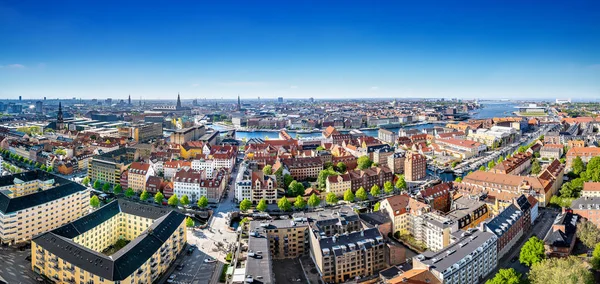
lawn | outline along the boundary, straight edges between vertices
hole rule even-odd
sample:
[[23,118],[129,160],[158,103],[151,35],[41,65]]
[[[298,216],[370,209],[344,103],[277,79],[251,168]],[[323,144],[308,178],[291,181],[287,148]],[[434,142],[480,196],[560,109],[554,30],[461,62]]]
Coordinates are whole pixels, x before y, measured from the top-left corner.
[[110,246],[102,252],[104,254],[108,256],[109,256],[115,253],[127,245],[130,241],[128,240],[123,239],[119,239],[114,245]]

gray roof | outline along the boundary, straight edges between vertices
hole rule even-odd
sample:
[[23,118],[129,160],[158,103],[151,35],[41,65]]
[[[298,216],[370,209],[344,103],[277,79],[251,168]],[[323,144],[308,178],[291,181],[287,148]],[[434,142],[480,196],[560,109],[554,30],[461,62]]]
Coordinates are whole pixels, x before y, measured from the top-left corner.
[[558,215],[554,221],[553,225],[564,225],[564,232],[561,230],[556,230],[552,231],[552,228],[544,239],[544,243],[551,246],[558,247],[570,247],[571,243],[576,236],[576,228],[578,219],[578,215],[567,212]]
[[506,232],[520,219],[523,214],[517,207],[512,204],[507,207],[495,217],[489,221],[486,221],[485,226],[487,231],[495,234],[500,237]]
[[[170,210],[159,211],[140,207],[153,207],[148,205],[131,206],[131,202],[120,200],[110,203],[90,214],[54,230],[40,235],[34,238],[33,242],[62,259],[82,269],[111,281],[120,281],[125,279],[139,268],[157,251],[184,221],[186,215]],[[75,243],[72,238],[102,223],[120,212],[124,212],[143,217],[158,216],[158,212],[164,212],[165,214],[157,218],[148,229],[110,257]],[[152,211],[154,215],[147,213]]]
[[[471,229],[468,231],[463,231],[460,239],[443,249],[436,252],[430,251],[431,250],[426,251],[420,255],[414,257],[414,259],[431,267],[440,272],[444,271],[461,260],[468,255],[469,255],[487,242],[496,242],[497,238],[493,233],[485,232],[475,229]],[[496,246],[494,243],[494,251]]]
[[571,208],[575,210],[600,210],[600,197],[580,197],[580,198],[573,200],[571,204]]
[[370,248],[371,246],[379,244],[384,242],[380,232],[377,228],[369,228],[361,231],[348,233],[330,237],[324,237],[319,240],[319,245],[322,251],[327,249],[331,251],[335,254],[341,255],[346,251],[352,250],[353,245],[355,249],[362,248]]
[[255,235],[251,234],[248,240],[248,249],[254,252],[261,252],[262,258],[248,257],[246,261],[246,277],[252,277],[254,283],[274,283],[274,275],[272,267],[272,261],[269,246],[269,241],[260,221],[252,221],[250,224],[250,231],[259,233]]

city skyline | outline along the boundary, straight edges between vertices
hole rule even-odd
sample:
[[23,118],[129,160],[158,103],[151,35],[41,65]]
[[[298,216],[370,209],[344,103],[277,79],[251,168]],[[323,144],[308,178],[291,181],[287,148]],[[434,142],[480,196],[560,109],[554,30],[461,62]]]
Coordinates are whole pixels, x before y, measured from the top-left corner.
[[523,3],[514,1],[483,4],[475,1],[414,3],[396,2],[362,4],[354,2],[300,3],[293,5],[269,1],[250,4],[232,1],[225,3],[199,3],[182,6],[104,3],[100,5],[67,2],[60,4],[38,3],[34,6],[23,3],[0,3],[0,36],[4,39],[0,49],[0,97],[7,99],[63,98],[102,99],[106,98],[121,99],[131,94],[133,100],[173,99],[178,91],[184,99],[247,99],[283,97],[287,99],[327,98],[332,99],[390,98],[539,99],[567,98],[591,100],[600,95],[600,22],[597,16],[600,4],[590,0],[574,3],[547,2]]

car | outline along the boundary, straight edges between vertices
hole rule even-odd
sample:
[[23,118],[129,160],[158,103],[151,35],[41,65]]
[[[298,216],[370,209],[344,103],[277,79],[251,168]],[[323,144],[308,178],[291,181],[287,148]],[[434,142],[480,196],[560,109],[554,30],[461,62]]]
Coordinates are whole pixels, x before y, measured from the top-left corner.
[[180,264],[176,266],[176,270],[180,271],[183,270],[184,266],[185,268],[185,264]]
[[177,275],[175,274],[171,274],[167,280],[167,283],[174,283],[175,280]]
[[187,254],[189,255],[193,254],[193,253],[195,249],[195,247],[190,247],[189,249],[188,247]]
[[216,262],[216,259],[212,258],[206,258],[205,260],[204,258],[204,263],[212,263]]

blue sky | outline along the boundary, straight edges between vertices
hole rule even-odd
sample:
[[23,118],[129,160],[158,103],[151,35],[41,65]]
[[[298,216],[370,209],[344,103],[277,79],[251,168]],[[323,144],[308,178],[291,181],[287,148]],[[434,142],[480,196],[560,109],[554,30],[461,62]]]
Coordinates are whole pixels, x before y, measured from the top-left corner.
[[600,1],[481,1],[196,1],[189,3],[169,1],[70,1],[34,1],[0,0],[0,98],[80,97],[85,98],[124,98],[129,94],[135,99],[173,99],[179,91],[184,99],[203,98],[271,98],[282,96],[287,98],[450,97],[473,98],[600,98]]

